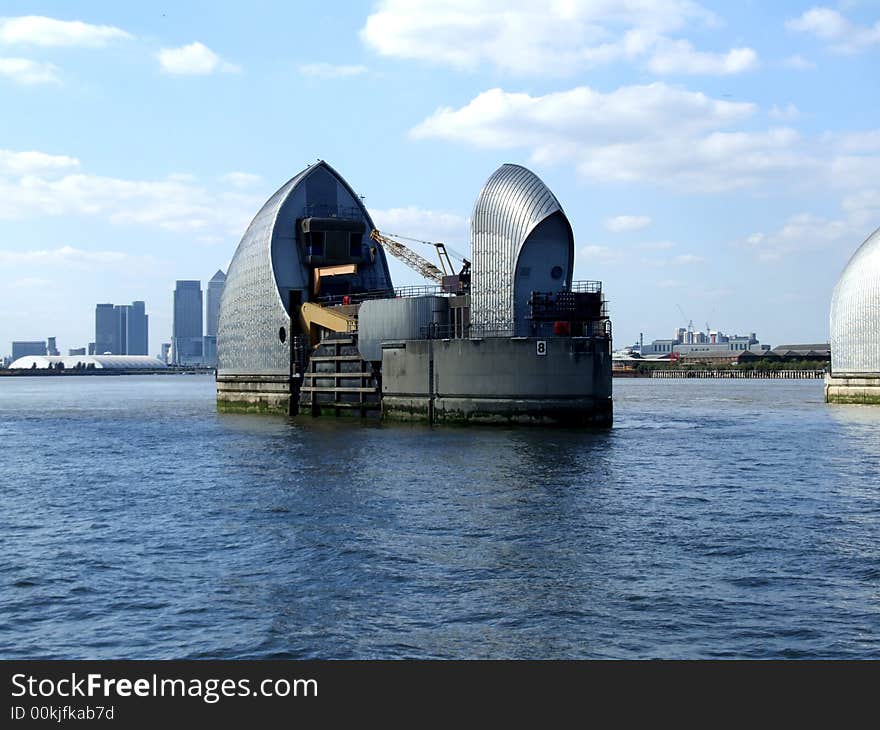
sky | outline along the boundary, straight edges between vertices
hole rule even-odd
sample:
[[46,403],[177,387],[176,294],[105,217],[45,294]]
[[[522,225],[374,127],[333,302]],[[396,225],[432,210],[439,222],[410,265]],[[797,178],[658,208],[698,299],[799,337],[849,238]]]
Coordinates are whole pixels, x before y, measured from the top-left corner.
[[[145,300],[150,318],[150,353],[171,337],[172,290],[176,279],[209,279],[219,267],[225,270],[248,223],[269,196],[308,163],[324,158],[362,195],[379,229],[469,251],[468,218],[483,182],[505,161],[529,166],[554,191],[575,230],[575,279],[602,279],[612,317],[616,347],[671,335],[678,326],[756,334],[769,345],[827,341],[830,293],[847,259],[880,222],[880,2],[698,2],[694,0],[381,0],[377,2],[26,2],[0,1],[0,355],[11,352],[11,341],[56,338],[62,352],[94,340],[94,304]],[[391,259],[395,285],[420,284],[418,276]]]

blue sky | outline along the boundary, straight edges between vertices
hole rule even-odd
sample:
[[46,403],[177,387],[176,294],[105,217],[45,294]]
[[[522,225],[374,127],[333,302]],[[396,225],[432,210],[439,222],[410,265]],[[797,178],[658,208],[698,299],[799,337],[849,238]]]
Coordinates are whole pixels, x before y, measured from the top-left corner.
[[[618,347],[639,337],[669,337],[684,318],[731,333],[754,331],[769,344],[827,341],[829,296],[839,273],[856,247],[880,224],[880,3],[698,2],[687,0],[449,1],[342,3],[207,3],[16,2],[0,1],[0,288],[6,306],[0,319],[0,354],[9,353],[11,340],[56,336],[63,351],[93,340],[95,302],[147,301],[152,354],[170,337],[172,292],[176,278],[208,279],[229,261],[248,222],[269,195],[310,161],[327,159],[364,197],[380,229],[445,242],[466,253],[470,210],[484,180],[504,161],[528,165],[553,189],[573,224],[577,248],[576,278],[604,280]],[[418,277],[394,262],[395,284],[418,283]]]

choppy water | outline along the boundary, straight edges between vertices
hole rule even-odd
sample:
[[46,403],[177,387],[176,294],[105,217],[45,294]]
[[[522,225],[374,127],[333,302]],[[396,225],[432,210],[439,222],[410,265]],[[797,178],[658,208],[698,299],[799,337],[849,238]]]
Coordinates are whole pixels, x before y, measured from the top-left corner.
[[607,432],[403,427],[216,414],[211,378],[158,376],[102,378],[7,378],[0,380],[0,652],[3,658],[336,657],[880,657],[880,408],[824,406],[821,381],[615,381],[615,428]]

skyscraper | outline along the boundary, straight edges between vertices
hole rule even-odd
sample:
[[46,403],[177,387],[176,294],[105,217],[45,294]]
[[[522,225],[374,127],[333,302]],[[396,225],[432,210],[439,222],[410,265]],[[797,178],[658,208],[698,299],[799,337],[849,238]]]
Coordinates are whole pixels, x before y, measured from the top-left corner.
[[204,364],[215,368],[217,364],[217,336],[220,301],[225,283],[226,276],[222,270],[218,270],[208,283],[206,299],[206,333],[204,339],[203,352]]
[[197,365],[202,363],[203,341],[203,299],[200,281],[194,280],[177,280],[174,295],[173,328],[172,336],[173,362],[179,365]]
[[222,295],[225,283],[226,276],[222,270],[218,270],[208,283],[207,291],[206,310],[206,335],[216,337],[218,326],[220,299]]
[[136,301],[129,305],[115,305],[107,303],[96,305],[95,350],[95,354],[142,355],[148,354],[148,316],[145,312],[145,302]]
[[117,317],[113,304],[109,303],[96,304],[95,321],[95,354],[101,355],[106,353],[117,354],[119,350],[118,337]]
[[126,314],[127,322],[124,354],[131,355],[148,355],[148,316],[145,312],[145,301],[135,301],[130,305],[126,307]]

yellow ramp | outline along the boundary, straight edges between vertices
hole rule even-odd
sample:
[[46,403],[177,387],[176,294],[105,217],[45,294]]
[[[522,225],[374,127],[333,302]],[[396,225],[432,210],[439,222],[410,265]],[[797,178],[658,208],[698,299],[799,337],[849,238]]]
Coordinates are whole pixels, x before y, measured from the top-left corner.
[[303,330],[309,332],[314,342],[317,338],[317,326],[336,332],[351,332],[357,330],[357,319],[334,308],[327,308],[313,302],[306,302],[301,305],[300,312],[300,317]]

